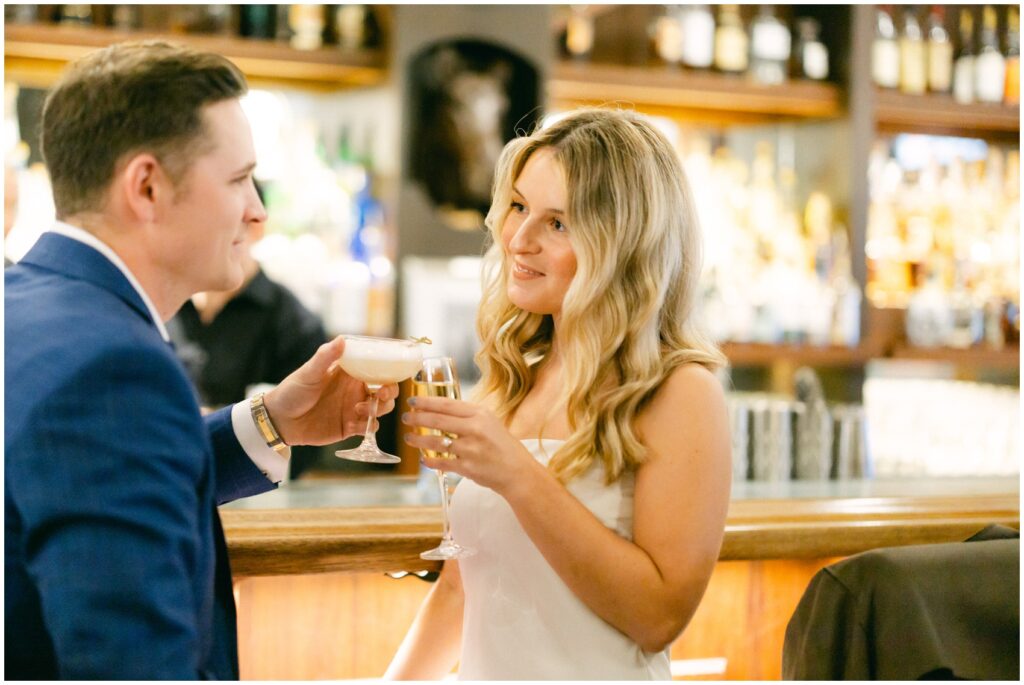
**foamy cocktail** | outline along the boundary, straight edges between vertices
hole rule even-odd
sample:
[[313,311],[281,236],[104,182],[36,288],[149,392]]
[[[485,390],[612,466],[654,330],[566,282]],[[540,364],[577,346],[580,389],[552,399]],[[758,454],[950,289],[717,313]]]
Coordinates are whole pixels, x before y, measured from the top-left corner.
[[418,341],[360,336],[345,336],[345,348],[338,363],[345,372],[365,383],[371,396],[371,409],[363,441],[356,449],[335,451],[336,456],[352,460],[377,463],[399,463],[399,457],[381,451],[377,446],[372,428],[377,408],[377,391],[385,384],[396,383],[411,377],[419,370],[422,360],[421,346]]

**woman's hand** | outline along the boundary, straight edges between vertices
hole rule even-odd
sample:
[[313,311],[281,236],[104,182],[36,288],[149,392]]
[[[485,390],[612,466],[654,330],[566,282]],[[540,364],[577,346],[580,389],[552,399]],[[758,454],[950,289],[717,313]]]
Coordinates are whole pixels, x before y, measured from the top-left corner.
[[423,456],[423,463],[430,468],[459,474],[504,496],[509,488],[522,483],[525,475],[538,464],[522,443],[510,434],[508,430],[494,414],[478,405],[463,401],[437,397],[415,397],[408,400],[414,411],[403,414],[402,421],[413,428],[433,428],[453,436],[408,434],[404,438],[409,445],[421,449],[450,454],[455,458],[433,459]]

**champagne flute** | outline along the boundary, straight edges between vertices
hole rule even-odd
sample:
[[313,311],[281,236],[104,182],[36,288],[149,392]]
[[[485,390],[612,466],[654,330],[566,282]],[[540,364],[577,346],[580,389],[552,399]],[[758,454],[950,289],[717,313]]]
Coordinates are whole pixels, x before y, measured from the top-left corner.
[[[412,379],[412,396],[460,398],[461,393],[455,363],[451,357],[432,357],[423,359],[421,368]],[[449,495],[445,470],[437,469],[437,473],[441,496],[443,520],[443,536],[440,546],[420,554],[421,559],[433,560],[457,559],[474,554],[475,550],[463,547],[454,541],[450,530],[449,509]],[[444,435],[453,440],[458,436],[435,429],[421,427],[416,430],[422,435]],[[424,456],[437,459],[451,459],[455,456],[447,453],[430,450],[421,450]]]
[[382,452],[377,445],[372,428],[378,405],[377,391],[385,384],[399,382],[412,376],[421,365],[422,351],[418,341],[345,335],[345,349],[338,363],[347,374],[364,382],[371,397],[371,406],[363,441],[356,449],[336,450],[335,455],[340,458],[371,463],[400,463],[400,457]]

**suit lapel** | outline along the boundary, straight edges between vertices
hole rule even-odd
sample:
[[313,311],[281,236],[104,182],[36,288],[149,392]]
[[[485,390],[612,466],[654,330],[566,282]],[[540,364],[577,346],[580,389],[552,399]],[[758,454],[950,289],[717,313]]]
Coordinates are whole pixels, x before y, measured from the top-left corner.
[[45,232],[19,263],[29,264],[77,279],[89,282],[111,292],[123,300],[145,319],[156,325],[140,295],[119,269],[102,254],[90,246],[68,237],[52,232]]

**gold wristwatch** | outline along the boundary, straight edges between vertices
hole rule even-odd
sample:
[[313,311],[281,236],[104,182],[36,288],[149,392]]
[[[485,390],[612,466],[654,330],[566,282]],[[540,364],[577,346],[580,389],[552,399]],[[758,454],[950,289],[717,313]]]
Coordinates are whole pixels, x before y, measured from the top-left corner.
[[290,448],[283,440],[275,428],[264,403],[264,393],[260,392],[252,397],[250,403],[250,408],[252,416],[260,433],[270,448],[280,455],[286,458],[290,456]]

